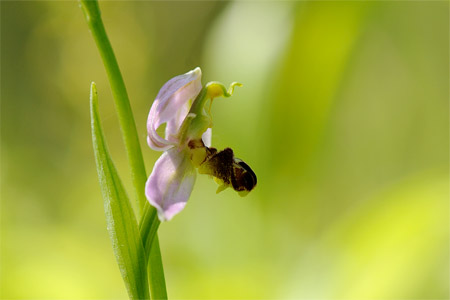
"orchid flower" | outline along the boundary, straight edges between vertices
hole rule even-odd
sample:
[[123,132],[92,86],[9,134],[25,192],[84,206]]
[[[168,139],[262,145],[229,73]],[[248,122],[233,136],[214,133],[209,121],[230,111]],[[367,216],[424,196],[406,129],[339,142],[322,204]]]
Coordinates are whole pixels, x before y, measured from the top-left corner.
[[[230,97],[233,92],[235,86],[242,86],[238,83],[232,83],[227,91],[223,84],[216,82],[211,82],[202,87],[201,80],[201,71],[199,67],[182,75],[176,76],[163,85],[151,107],[147,123],[148,136],[147,141],[150,147],[157,151],[164,151],[157,161],[146,183],[145,194],[151,205],[157,209],[159,219],[164,222],[171,219],[184,208],[194,186],[197,172],[210,175],[220,184],[217,193],[231,186],[243,196],[253,189],[256,184],[256,176],[249,166],[241,160],[234,157],[233,151],[229,148],[219,152],[215,148],[211,148],[211,135],[212,119],[210,111],[211,105],[206,110],[205,105],[209,99],[211,104],[213,99],[221,96]],[[166,124],[164,139],[158,134],[157,130],[162,124]]]

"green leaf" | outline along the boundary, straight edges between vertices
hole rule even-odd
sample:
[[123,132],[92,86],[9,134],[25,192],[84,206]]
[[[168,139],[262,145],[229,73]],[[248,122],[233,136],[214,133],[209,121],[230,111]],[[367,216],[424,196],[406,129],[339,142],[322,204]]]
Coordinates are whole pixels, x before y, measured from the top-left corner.
[[167,295],[164,272],[161,263],[161,257],[157,233],[160,223],[160,222],[157,216],[156,210],[147,203],[144,209],[144,213],[139,224],[139,228],[145,250],[146,256],[149,262],[148,266],[149,270],[148,274],[151,285],[151,297],[157,299],[167,299]]
[[98,110],[98,101],[95,83],[92,82],[90,100],[92,137],[97,168],[102,194],[104,201],[104,206],[107,222],[107,228],[112,242],[113,248],[121,274],[126,286],[130,299],[150,299],[149,294],[146,268],[147,262],[136,219],[129,200],[109,154],[106,145],[103,133],[100,124],[100,120]]
[[[145,183],[147,178],[142,153],[139,142],[138,135],[126,88],[116,59],[102,20],[98,1],[88,0],[80,0],[80,5],[85,16],[89,28],[97,46],[102,59],[109,79],[121,130],[131,170],[131,177],[138,205],[138,216],[141,215],[145,205],[150,211],[149,217],[153,219],[148,222],[158,224],[155,208],[150,207],[144,193]],[[155,231],[156,237],[147,237],[148,232],[152,233],[153,226],[148,227],[144,225],[144,230],[141,230],[145,245],[150,244],[146,252],[150,256],[149,263],[149,280],[152,299],[167,299],[167,295],[164,278],[164,273],[158,238]]]

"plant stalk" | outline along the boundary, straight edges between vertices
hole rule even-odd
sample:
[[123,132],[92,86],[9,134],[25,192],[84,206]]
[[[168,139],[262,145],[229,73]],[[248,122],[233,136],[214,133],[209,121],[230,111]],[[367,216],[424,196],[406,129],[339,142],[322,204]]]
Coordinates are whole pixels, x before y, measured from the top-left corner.
[[[105,67],[110,84],[113,96],[121,130],[131,170],[131,175],[135,194],[138,206],[138,216],[142,216],[140,223],[147,223],[159,225],[156,214],[156,210],[148,204],[144,191],[147,178],[146,172],[135,123],[129,99],[123,79],[119,67],[102,21],[100,9],[97,0],[80,0],[81,7],[83,11],[90,31],[95,41]],[[158,227],[146,226],[149,231],[145,230],[141,230],[141,238],[148,254],[149,280],[151,297],[155,299],[167,299],[167,295],[159,243],[156,232]],[[147,249],[146,241],[148,236],[154,241],[150,244],[150,249]],[[154,233],[150,232],[153,227]],[[148,210],[147,214],[143,213]]]

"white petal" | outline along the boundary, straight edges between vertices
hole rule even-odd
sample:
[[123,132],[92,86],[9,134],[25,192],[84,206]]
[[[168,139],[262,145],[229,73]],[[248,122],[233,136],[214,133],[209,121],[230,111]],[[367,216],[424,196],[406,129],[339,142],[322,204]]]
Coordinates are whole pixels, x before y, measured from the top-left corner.
[[188,154],[184,151],[179,152],[177,148],[172,148],[162,154],[155,164],[152,172],[147,181],[145,190],[146,196],[152,206],[156,208],[158,212],[159,220],[164,221],[169,220],[183,209],[192,191],[196,176],[196,171],[189,158]]
[[[149,114],[147,123],[148,139],[149,146],[155,150],[165,150],[171,147],[175,142],[169,138],[177,135],[179,128],[187,113],[189,104],[189,100],[194,100],[201,90],[201,69],[197,68],[185,74],[177,76],[171,79],[162,87],[153,103]],[[161,124],[171,122],[165,139],[158,135],[156,131]]]
[[212,134],[212,130],[213,129],[209,128],[202,134],[202,140],[203,142],[206,147],[211,147]]

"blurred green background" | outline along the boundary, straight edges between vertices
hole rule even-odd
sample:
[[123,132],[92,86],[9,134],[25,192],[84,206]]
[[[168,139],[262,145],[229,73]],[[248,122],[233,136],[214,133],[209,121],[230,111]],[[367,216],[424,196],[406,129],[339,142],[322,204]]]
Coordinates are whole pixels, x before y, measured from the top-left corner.
[[[213,145],[217,148],[231,147],[258,175],[258,187],[244,199],[230,189],[216,195],[217,184],[206,176],[199,176],[187,208],[170,222],[162,224],[159,232],[169,297],[173,299],[244,299],[248,298],[307,299],[448,299],[449,291],[449,2],[337,2],[101,2],[104,21],[126,82],[141,141],[148,173],[160,154],[146,147],[146,117],[159,88],[169,79],[199,66],[203,69],[203,81],[242,82],[232,98],[214,101]],[[9,299],[126,299],[126,294],[108,237],[91,144],[88,97],[90,81],[97,82],[103,124],[113,158],[131,195],[127,163],[105,71],[77,2],[1,2],[1,297]]]

